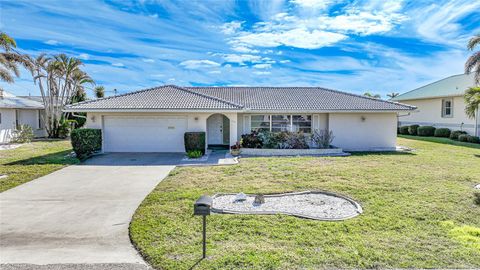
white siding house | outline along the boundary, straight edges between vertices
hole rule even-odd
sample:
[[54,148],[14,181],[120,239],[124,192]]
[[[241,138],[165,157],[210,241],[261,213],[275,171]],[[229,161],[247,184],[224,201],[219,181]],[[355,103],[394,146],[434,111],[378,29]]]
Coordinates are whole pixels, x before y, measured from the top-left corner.
[[46,134],[43,124],[42,117],[44,113],[44,109],[43,104],[37,101],[26,98],[18,97],[6,92],[0,91],[0,143],[8,143],[12,138],[13,133],[19,125],[29,125],[33,129],[35,137],[44,137]]
[[400,125],[410,125],[414,124],[448,128],[452,130],[463,130],[472,135],[479,136],[480,117],[478,111],[476,118],[469,118],[465,112],[465,104],[463,96],[466,89],[475,85],[473,74],[468,75],[462,74],[449,77],[418,88],[407,92],[392,99],[392,100],[407,103],[418,107],[413,112],[406,114],[400,114],[399,119]]
[[298,131],[309,134],[316,130],[331,130],[335,137],[332,144],[347,151],[394,150],[396,146],[396,113],[412,111],[415,107],[399,103],[386,101],[318,87],[183,87],[168,85],[117,96],[83,102],[67,106],[65,112],[87,112],[86,127],[102,129],[103,137],[103,152],[184,152],[183,134],[188,131],[205,131],[207,145],[232,145],[239,141],[242,135],[256,130],[283,131]]

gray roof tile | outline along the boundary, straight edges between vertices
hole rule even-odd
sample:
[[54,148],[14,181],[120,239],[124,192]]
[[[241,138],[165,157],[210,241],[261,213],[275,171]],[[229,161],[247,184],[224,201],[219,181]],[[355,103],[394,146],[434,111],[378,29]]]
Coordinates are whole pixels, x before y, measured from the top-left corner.
[[69,110],[77,109],[81,110],[122,109],[197,109],[201,110],[210,109],[230,110],[277,111],[287,110],[294,111],[384,111],[411,110],[416,107],[395,102],[387,101],[319,87],[181,87],[169,85],[134,92],[119,96],[84,102],[69,106]]

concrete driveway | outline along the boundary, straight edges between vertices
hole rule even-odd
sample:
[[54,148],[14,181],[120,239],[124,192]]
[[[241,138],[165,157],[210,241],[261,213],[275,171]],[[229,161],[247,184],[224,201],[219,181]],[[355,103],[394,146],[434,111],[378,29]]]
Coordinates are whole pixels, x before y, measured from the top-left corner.
[[[62,267],[53,269],[63,269],[70,263],[75,270],[75,264],[96,264],[102,269],[111,269],[105,265],[112,263],[125,265],[123,269],[134,269],[147,267],[133,247],[128,236],[129,223],[134,212],[142,201],[160,181],[166,177],[183,156],[176,154],[115,154],[96,157],[81,165],[70,166],[7,191],[0,194],[0,263],[5,264],[15,263],[44,265],[49,264],[66,264]],[[4,265],[0,268],[19,269],[20,265]],[[80,269],[95,269],[86,267]],[[29,268],[23,265],[22,269]]]

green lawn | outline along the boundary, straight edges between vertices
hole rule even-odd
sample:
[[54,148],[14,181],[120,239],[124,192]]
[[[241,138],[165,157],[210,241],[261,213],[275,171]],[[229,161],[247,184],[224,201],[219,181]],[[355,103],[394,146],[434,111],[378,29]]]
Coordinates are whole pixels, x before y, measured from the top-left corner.
[[14,149],[0,151],[0,175],[8,175],[8,177],[0,179],[0,192],[1,192],[55,171],[70,164],[74,164],[80,162],[75,158],[66,156],[72,151],[70,141],[60,140],[55,141],[37,141],[30,143],[24,144],[18,148]]
[[[131,238],[148,262],[158,269],[188,269],[195,265],[195,269],[232,269],[237,268],[260,269],[376,268],[480,268],[480,206],[476,206],[473,201],[474,184],[480,183],[480,149],[462,146],[399,138],[399,144],[416,149],[412,154],[358,154],[348,157],[336,157],[254,158],[242,159],[240,164],[235,166],[176,168],[145,200],[135,214],[130,227]],[[263,193],[307,190],[322,189],[341,193],[354,198],[362,204],[365,213],[356,218],[339,222],[322,222],[280,215],[269,216],[251,215],[213,215],[208,218],[208,258],[201,261],[201,218],[192,216],[192,204],[200,195],[227,192]]]

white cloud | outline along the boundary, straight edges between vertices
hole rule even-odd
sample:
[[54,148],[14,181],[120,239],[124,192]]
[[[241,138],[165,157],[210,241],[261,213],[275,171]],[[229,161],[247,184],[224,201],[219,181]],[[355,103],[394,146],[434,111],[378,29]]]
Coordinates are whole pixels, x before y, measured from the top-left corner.
[[327,8],[330,5],[336,1],[328,0],[292,0],[291,2],[303,8],[323,9]]
[[257,63],[261,62],[262,57],[257,55],[243,54],[225,54],[221,57],[227,62],[236,63],[242,65],[246,64],[244,63],[246,62]]
[[44,43],[49,45],[53,45],[53,46],[61,44],[60,43],[60,42],[56,40],[51,39],[44,42]]
[[124,64],[120,62],[115,62],[117,63],[113,63],[110,65],[117,67],[125,67],[125,65]]
[[179,64],[187,69],[200,69],[207,68],[216,67],[220,66],[220,64],[216,62],[209,60],[187,60],[182,62]]
[[213,70],[215,71],[210,71],[207,73],[212,74],[221,74],[221,71],[219,70]]
[[279,63],[287,63],[291,62],[291,61],[287,59],[288,60],[280,60]]
[[233,22],[226,23],[222,25],[221,29],[222,33],[229,35],[233,34],[242,27],[242,23],[244,22],[236,21],[231,21]]
[[272,67],[271,64],[256,64],[252,66],[255,68],[260,69],[268,69]]
[[265,71],[257,71],[253,72],[254,74],[259,75],[267,75],[271,74],[271,72]]
[[146,63],[153,63],[156,61],[154,59],[148,58],[143,58],[142,61]]
[[88,54],[84,53],[83,53],[79,55],[78,58],[84,60],[89,60],[90,56]]

